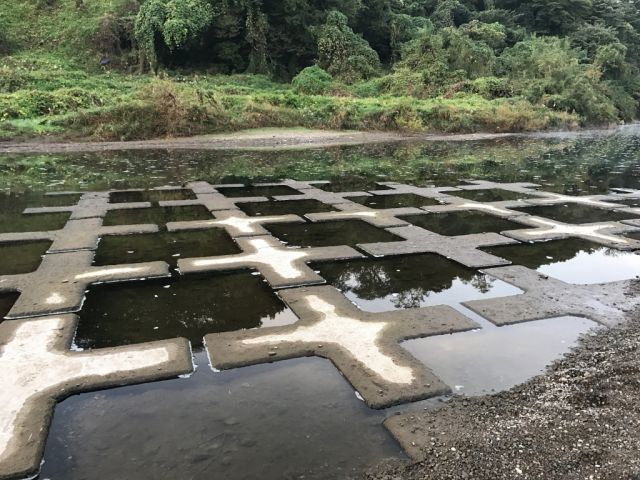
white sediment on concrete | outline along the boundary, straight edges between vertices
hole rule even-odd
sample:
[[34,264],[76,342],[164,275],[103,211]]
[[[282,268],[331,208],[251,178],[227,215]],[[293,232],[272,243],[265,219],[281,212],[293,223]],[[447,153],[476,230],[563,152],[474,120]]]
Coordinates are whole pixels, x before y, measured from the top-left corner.
[[0,477],[25,474],[37,466],[54,401],[73,392],[114,384],[124,384],[147,379],[170,375],[177,371],[185,373],[190,369],[187,341],[166,341],[79,353],[71,352],[68,347],[78,319],[70,314],[33,320],[7,321],[0,330],[0,458]]
[[261,337],[243,340],[243,344],[272,344],[282,342],[316,342],[320,344],[333,343],[347,351],[354,359],[360,362],[387,382],[401,384],[410,384],[414,379],[413,370],[409,367],[397,364],[391,356],[385,354],[381,349],[378,343],[382,332],[388,324],[384,321],[363,321],[346,316],[337,314],[335,307],[314,295],[310,295],[306,300],[309,308],[321,314],[322,318],[318,322],[311,325],[301,326],[291,333],[276,335],[266,335]]
[[249,239],[247,243],[257,251],[254,253],[245,253],[234,256],[225,256],[217,258],[196,259],[192,262],[195,267],[210,267],[218,265],[232,266],[233,265],[245,265],[256,262],[269,265],[273,270],[283,277],[290,279],[296,279],[302,277],[302,271],[294,264],[298,261],[307,257],[307,253],[301,249],[290,249],[273,247],[265,239]]

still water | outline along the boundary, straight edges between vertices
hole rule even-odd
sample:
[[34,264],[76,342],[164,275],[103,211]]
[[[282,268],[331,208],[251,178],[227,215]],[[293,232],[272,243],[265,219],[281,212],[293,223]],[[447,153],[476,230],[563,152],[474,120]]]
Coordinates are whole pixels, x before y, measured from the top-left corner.
[[[238,247],[223,230],[167,233],[166,222],[211,218],[206,210],[195,207],[161,208],[158,201],[190,199],[188,190],[166,191],[113,193],[110,202],[152,202],[152,208],[108,212],[106,225],[154,223],[160,227],[160,233],[102,238],[94,260],[96,265],[164,260],[171,265],[172,276],[167,279],[90,287],[74,343],[79,348],[100,348],[182,336],[191,340],[198,369],[191,377],[77,395],[60,403],[55,412],[40,479],[58,480],[103,479],[299,479],[346,478],[388,457],[405,458],[380,423],[397,408],[379,412],[368,408],[329,361],[315,357],[213,373],[201,345],[204,333],[292,324],[297,318],[259,276],[249,270],[183,278],[175,269],[179,258],[238,253]],[[640,127],[627,127],[614,135],[399,144],[279,152],[145,151],[58,155],[4,155],[0,159],[0,232],[54,230],[64,226],[68,213],[22,216],[25,207],[74,204],[78,195],[44,196],[45,192],[148,188],[204,180],[214,184],[250,183],[284,178],[331,181],[320,188],[330,191],[361,191],[382,189],[376,181],[395,181],[418,185],[454,186],[469,178],[514,182],[536,182],[548,191],[574,195],[606,193],[613,188],[640,188]],[[402,344],[460,394],[473,395],[509,388],[542,371],[595,324],[580,318],[560,318],[498,328],[459,305],[462,301],[518,294],[519,289],[436,255],[415,255],[317,264],[311,266],[362,310],[377,312],[447,303],[475,319],[482,328],[469,332],[408,341]],[[584,241],[563,240],[485,249],[491,253],[568,282],[595,283],[627,279],[640,275],[640,256],[608,249]],[[271,233],[290,246],[302,247],[396,241],[396,236],[356,220],[336,222],[269,225]],[[408,216],[406,220],[446,236],[523,228],[506,220],[475,213]],[[0,245],[0,275],[34,271],[49,242]],[[328,211],[332,208],[313,200],[241,204],[244,212],[251,216]],[[602,210],[569,205],[532,211],[576,223],[602,220]],[[429,205],[429,201],[409,194],[377,198],[355,197],[356,201],[374,209]],[[300,193],[287,187],[229,187],[220,190],[229,197],[290,195]],[[463,192],[465,198],[481,201],[510,200],[514,196],[502,191]],[[0,294],[0,315],[5,315],[17,296]],[[399,408],[428,408],[439,403],[438,399]]]

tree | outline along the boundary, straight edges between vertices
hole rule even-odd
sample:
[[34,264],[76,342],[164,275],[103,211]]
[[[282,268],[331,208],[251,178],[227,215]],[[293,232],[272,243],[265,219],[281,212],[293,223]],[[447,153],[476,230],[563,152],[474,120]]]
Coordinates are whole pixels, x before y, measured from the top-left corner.
[[347,23],[347,16],[335,10],[328,13],[327,22],[317,30],[318,65],[334,77],[345,82],[350,83],[369,78],[375,75],[380,70],[380,63],[378,55],[362,37],[354,33]]
[[159,43],[161,40],[169,50],[184,48],[191,41],[195,40],[211,23],[213,16],[213,10],[210,4],[205,0],[147,0],[141,7],[135,22],[135,35],[142,54],[146,59],[153,71],[157,72]]

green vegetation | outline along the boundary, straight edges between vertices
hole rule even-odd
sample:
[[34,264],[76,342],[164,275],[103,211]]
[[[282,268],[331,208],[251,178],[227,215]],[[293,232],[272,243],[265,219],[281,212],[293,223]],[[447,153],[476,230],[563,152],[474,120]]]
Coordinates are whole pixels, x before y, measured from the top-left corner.
[[53,0],[0,1],[0,138],[46,135],[100,139],[134,139],[207,133],[268,126],[454,132],[534,130],[608,124],[637,119],[640,96],[640,0],[547,0],[478,2],[474,0],[327,0],[284,0]]

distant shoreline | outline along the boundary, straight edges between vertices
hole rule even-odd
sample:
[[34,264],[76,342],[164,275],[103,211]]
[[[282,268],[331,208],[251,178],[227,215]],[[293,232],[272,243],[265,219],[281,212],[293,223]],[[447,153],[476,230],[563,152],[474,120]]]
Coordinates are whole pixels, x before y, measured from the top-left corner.
[[57,141],[53,138],[41,139],[30,139],[19,142],[14,141],[0,142],[0,154],[39,153],[69,153],[135,150],[276,150],[303,149],[395,142],[461,141],[472,141],[519,137],[526,138],[573,138],[587,136],[610,135],[631,128],[637,128],[640,124],[636,123],[612,128],[574,130],[570,131],[550,131],[511,133],[432,134],[407,134],[396,132],[371,132],[324,130],[293,128],[269,128],[246,130],[231,133],[133,141],[107,142],[71,142]]

